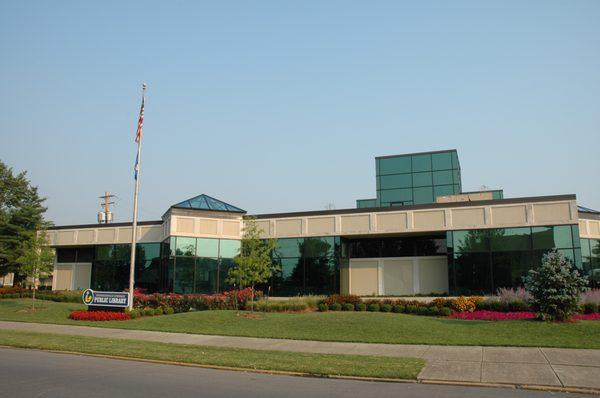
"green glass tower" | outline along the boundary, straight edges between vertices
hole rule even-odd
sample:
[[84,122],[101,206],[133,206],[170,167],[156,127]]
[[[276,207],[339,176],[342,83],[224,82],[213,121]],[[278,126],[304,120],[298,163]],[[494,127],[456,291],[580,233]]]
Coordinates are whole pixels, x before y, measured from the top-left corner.
[[456,150],[439,151],[388,156],[376,157],[376,179],[377,193],[375,205],[383,207],[401,205],[412,205],[434,203],[437,196],[461,194],[461,175],[458,155]]

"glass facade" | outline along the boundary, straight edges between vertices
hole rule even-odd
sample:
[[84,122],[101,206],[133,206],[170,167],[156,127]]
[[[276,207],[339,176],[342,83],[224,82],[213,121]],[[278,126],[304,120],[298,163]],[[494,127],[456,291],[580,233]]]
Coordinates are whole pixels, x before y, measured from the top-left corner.
[[399,237],[371,238],[342,238],[341,243],[341,254],[342,258],[369,258],[392,257],[403,257],[426,256],[447,255],[446,235],[435,235],[433,236]]
[[437,196],[460,194],[462,188],[461,181],[460,166],[456,150],[429,153],[409,154],[376,158],[376,173],[377,195],[376,206],[411,205],[434,203]]
[[356,201],[356,204],[357,208],[368,208],[377,207],[377,200],[375,199],[360,199]]
[[281,271],[274,276],[270,284],[271,288],[270,294],[277,296],[291,296],[309,294],[326,294],[339,293],[339,259],[340,237],[311,237],[309,238],[285,238],[276,240],[278,245],[273,255],[273,260],[280,265]]
[[600,287],[600,240],[596,239],[591,239],[581,238],[581,247],[582,263],[583,273],[589,278],[591,287],[595,288]]
[[[114,245],[101,245],[90,248],[94,253],[92,264],[91,287],[93,289],[103,291],[122,291],[128,288],[130,265],[130,244],[116,244]],[[135,281],[136,288],[144,289],[150,292],[160,291],[160,283],[163,277],[164,271],[161,265],[161,243],[144,243],[136,245],[136,258]]]
[[450,294],[490,294],[502,287],[514,287],[523,285],[523,279],[529,270],[541,264],[542,256],[552,249],[557,249],[579,269],[583,272],[579,230],[577,225],[563,225],[559,226],[506,228],[494,229],[447,231],[447,238]]
[[231,285],[226,282],[228,271],[233,265],[233,259],[238,253],[240,249],[240,240],[180,237],[172,237],[163,243],[163,262],[166,266],[166,274],[163,290],[182,294],[201,293],[214,293],[232,289]]

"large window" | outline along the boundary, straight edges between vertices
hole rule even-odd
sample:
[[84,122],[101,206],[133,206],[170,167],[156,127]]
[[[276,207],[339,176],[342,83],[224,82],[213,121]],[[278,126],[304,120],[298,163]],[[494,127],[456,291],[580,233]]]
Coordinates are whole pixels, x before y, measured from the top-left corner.
[[460,167],[456,150],[434,153],[412,154],[377,158],[376,162],[377,206],[424,204],[433,203],[438,196],[457,194],[461,193],[461,186]]
[[399,237],[377,238],[342,239],[342,257],[347,258],[368,258],[391,257],[433,256],[440,255],[447,255],[446,237],[443,235],[435,235],[433,236]]
[[229,269],[233,266],[233,259],[240,251],[240,240],[200,238],[180,237],[171,237],[166,245],[171,249],[163,252],[170,253],[163,261],[168,269],[165,290],[183,294],[200,293],[214,293],[231,289],[234,287],[226,281]]
[[561,226],[533,227],[451,231],[447,232],[447,239],[449,252],[450,288],[452,294],[487,294],[495,292],[498,288],[521,286],[529,270],[539,265],[544,254],[553,249],[557,249],[578,268],[582,270],[578,225],[563,225]]
[[596,239],[587,239],[584,238],[580,239],[581,245],[582,263],[582,267],[585,275],[589,278],[591,286],[596,288],[600,286],[600,240]]

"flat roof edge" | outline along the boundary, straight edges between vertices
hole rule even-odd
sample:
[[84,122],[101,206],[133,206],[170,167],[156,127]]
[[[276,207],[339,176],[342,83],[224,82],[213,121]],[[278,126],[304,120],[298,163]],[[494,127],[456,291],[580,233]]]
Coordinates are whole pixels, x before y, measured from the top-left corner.
[[422,205],[394,206],[386,207],[356,208],[294,212],[259,214],[251,214],[246,217],[253,217],[257,219],[274,218],[285,218],[301,216],[326,215],[379,212],[384,212],[408,210],[433,209],[442,208],[478,206],[492,204],[506,204],[536,202],[548,202],[560,200],[576,200],[576,194],[565,194],[559,195],[527,197],[500,199],[470,201],[426,204]]
[[[119,223],[99,224],[101,223],[91,224],[67,225],[63,225],[48,227],[48,230],[77,229],[90,228],[96,228],[119,227],[123,227],[132,226],[132,222],[117,222]],[[160,225],[164,222],[161,220],[154,221],[140,221],[136,224],[139,226],[156,225]]]
[[444,150],[432,151],[416,152],[412,152],[400,154],[390,155],[376,156],[375,159],[380,159],[397,157],[404,156],[415,155],[434,154],[450,152],[458,152],[457,149],[448,149]]

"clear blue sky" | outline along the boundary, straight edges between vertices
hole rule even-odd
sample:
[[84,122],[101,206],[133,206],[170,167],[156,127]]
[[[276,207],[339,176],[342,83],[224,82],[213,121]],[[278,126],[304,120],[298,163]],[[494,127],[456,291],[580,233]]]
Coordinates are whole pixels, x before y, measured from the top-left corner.
[[101,195],[106,189],[118,195],[115,211],[117,221],[130,220],[133,185],[132,170],[135,154],[134,134],[138,115],[141,82],[148,82],[141,193],[141,219],[158,219],[169,205],[204,192],[255,213],[320,209],[332,201],[337,208],[353,207],[355,198],[375,197],[374,156],[456,147],[460,155],[464,190],[477,190],[481,185],[503,189],[508,197],[576,193],[580,204],[600,209],[600,1],[441,1],[383,2],[314,1],[164,2],[3,1],[0,5],[0,159],[17,170],[25,170],[47,199],[48,218],[58,224],[95,222]]

